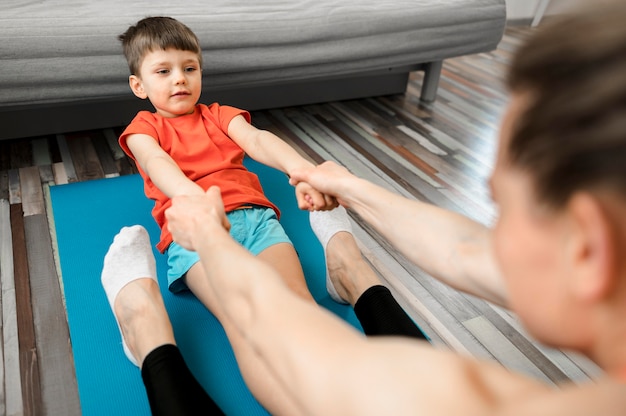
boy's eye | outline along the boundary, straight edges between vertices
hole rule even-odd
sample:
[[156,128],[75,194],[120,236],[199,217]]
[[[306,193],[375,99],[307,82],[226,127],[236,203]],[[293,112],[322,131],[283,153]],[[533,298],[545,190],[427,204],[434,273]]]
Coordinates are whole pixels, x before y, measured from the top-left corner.
[[192,72],[198,69],[195,67],[186,67],[185,70],[185,72]]
[[169,70],[167,69],[161,69],[156,71],[157,74],[165,74],[169,73]]

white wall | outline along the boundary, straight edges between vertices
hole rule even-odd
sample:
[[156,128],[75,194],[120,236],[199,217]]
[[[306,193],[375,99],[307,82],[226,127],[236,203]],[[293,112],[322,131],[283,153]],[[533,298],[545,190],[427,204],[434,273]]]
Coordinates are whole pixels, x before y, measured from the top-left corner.
[[507,19],[511,20],[532,19],[538,4],[540,0],[506,0]]
[[[512,20],[532,20],[534,17],[540,2],[540,0],[506,0],[507,19]],[[544,16],[560,14],[570,11],[577,7],[579,3],[582,4],[583,0],[550,0]]]

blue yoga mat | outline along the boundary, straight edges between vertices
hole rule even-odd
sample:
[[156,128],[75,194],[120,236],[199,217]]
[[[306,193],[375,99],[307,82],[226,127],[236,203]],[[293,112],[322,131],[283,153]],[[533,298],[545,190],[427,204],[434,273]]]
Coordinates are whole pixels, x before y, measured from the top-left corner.
[[[50,187],[50,192],[60,260],[61,272],[80,399],[83,415],[149,415],[150,411],[139,369],[129,362],[122,351],[120,334],[100,283],[100,275],[104,256],[114,236],[124,226],[141,224],[149,231],[153,245],[158,241],[159,230],[151,216],[152,202],[144,196],[142,179],[136,175]],[[199,381],[223,410],[230,415],[263,415],[268,414],[251,394],[244,383],[236,363],[233,352],[220,324],[191,293],[173,295],[166,288],[166,257],[154,249],[159,281],[167,309],[174,328],[176,340],[187,363]],[[359,325],[351,308],[333,302],[326,293],[323,249],[310,228],[308,213],[298,210],[293,190],[284,174],[246,158],[246,166],[259,175],[266,194],[282,210],[281,222],[292,240],[300,257],[310,291],[321,306],[327,308],[360,330]]]

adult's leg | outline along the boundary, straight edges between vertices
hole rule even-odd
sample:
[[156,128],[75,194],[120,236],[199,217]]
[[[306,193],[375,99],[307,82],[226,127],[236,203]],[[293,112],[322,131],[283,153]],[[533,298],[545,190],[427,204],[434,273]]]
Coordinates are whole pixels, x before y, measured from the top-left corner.
[[381,336],[385,335],[396,336],[405,336],[419,339],[430,340],[414,322],[401,307],[393,296],[389,289],[381,285],[377,285],[371,287],[364,292],[354,305],[355,314],[361,324],[366,335],[375,336]]
[[334,210],[314,212],[310,213],[310,219],[313,230],[324,247],[328,272],[327,288],[334,299],[346,301],[354,307],[355,313],[366,335],[370,336],[387,335],[406,336],[423,339],[428,339],[425,335],[400,306],[387,288],[382,285],[378,276],[364,259],[351,232],[351,226],[346,211],[342,206]]
[[156,278],[156,269],[149,239],[146,230],[139,226],[123,228],[115,238],[105,257],[101,279],[102,283],[123,336],[124,349],[131,362],[140,367],[152,414],[157,415],[185,415],[197,414],[199,408],[206,414],[221,414],[219,408],[199,384],[186,365],[175,343],[172,327],[167,314]]
[[164,344],[152,350],[145,358],[141,370],[142,377],[147,393],[148,398],[153,415],[195,415],[199,413],[210,415],[219,415],[224,414],[197,381],[187,366],[177,346],[172,344]]

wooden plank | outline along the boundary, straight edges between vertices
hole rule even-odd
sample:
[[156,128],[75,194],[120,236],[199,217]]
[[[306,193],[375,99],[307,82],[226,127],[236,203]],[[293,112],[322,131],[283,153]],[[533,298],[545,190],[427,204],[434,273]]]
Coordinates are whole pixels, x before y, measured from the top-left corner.
[[24,415],[39,415],[44,414],[42,400],[36,339],[34,325],[30,286],[26,243],[24,225],[24,219],[21,204],[12,204],[10,208],[13,254],[17,323],[19,335],[20,375]]
[[45,414],[64,415],[80,414],[80,406],[66,313],[54,260],[48,222],[44,214],[28,216],[24,220],[26,244],[28,249],[28,262],[32,300],[34,328],[37,340],[42,400]]
[[17,312],[14,274],[12,238],[10,212],[10,206],[7,199],[0,199],[0,279],[1,291],[0,296],[2,308],[2,338],[3,342],[0,346],[2,361],[0,369],[0,414],[7,415],[19,415],[24,413],[22,398],[22,390],[20,370],[20,357],[18,331]]
[[488,304],[475,298],[468,299],[486,320],[487,318],[491,324],[512,343],[516,346],[517,349],[523,352],[524,356],[536,366],[541,368],[545,377],[555,384],[561,384],[570,381],[568,377],[554,362],[550,360],[540,348],[523,332],[520,331],[521,327],[516,325],[511,325],[510,321],[503,319],[503,316],[499,314]]
[[113,129],[104,129],[102,132],[111,151],[113,156],[113,159],[117,161],[118,160],[122,159],[126,156],[125,154],[119,145],[118,141],[118,137],[115,133]]
[[[3,261],[8,257],[7,254],[12,255],[12,251],[9,252],[6,247],[10,245],[10,240],[8,244],[4,241],[7,237],[10,238],[10,235],[6,236],[3,235],[6,231],[2,224],[3,220],[3,202],[7,202],[8,207],[8,201],[0,200],[0,232],[3,232],[0,235],[0,315],[2,318],[0,321],[0,328],[2,329],[0,347],[0,357],[4,357],[0,365],[0,415],[6,414],[5,397],[5,387],[6,383],[5,376],[5,364],[4,360],[5,354],[5,350],[10,351],[11,338],[7,339],[9,346],[5,346],[4,335],[4,320],[6,315],[7,321],[10,321],[12,316],[15,316],[14,307],[9,298],[10,296],[3,297],[2,288],[3,290],[3,280],[7,280],[8,271],[3,270]],[[10,232],[10,218],[8,231]],[[4,308],[8,308],[5,313]],[[9,266],[12,268],[12,262]],[[14,292],[13,294],[13,303],[14,301]],[[15,329],[18,327],[15,323]],[[18,355],[18,363],[19,361],[19,353]],[[11,271],[11,279],[12,277],[12,270]],[[9,356],[12,353],[8,352]],[[10,336],[10,331],[8,331]],[[19,375],[19,370],[17,374]]]
[[48,164],[49,165],[40,165],[39,167],[40,179],[42,184],[47,184],[54,183],[54,171],[53,173],[52,165]]
[[59,255],[59,251],[55,220],[53,212],[52,201],[50,193],[50,186],[44,186],[44,191],[46,207],[46,216],[49,227],[49,230],[51,242],[51,248],[53,255],[56,273],[61,291],[61,298],[64,311],[67,311],[64,287],[63,283],[61,267]]
[[439,206],[459,212],[464,213],[464,207],[460,206],[454,201],[447,199],[430,184],[424,181],[424,177],[419,177],[415,174],[415,170],[411,168],[407,168],[405,164],[398,162],[394,155],[382,151],[372,142],[352,129],[350,125],[344,120],[338,120],[331,123],[329,127],[345,141],[367,157],[368,161],[376,166],[383,171],[387,175],[414,195],[417,199],[429,202]]
[[312,116],[306,114],[294,118],[294,124],[285,118],[283,122],[294,129],[301,128],[298,133],[298,146],[305,146],[315,153],[318,161],[332,160],[349,168],[351,172],[378,185],[398,193],[408,198],[415,198],[412,194],[399,184],[387,176],[384,171],[369,162],[366,156],[356,150],[348,143],[342,140],[324,124],[320,120],[320,116],[325,120],[334,120],[332,113],[325,111],[322,113],[318,112]]
[[29,167],[19,169],[22,206],[24,211],[24,215],[27,216],[41,214],[44,212],[44,203],[39,169],[36,165]]
[[21,193],[19,175],[19,171],[16,169],[10,169],[8,172],[9,197],[9,202],[12,204],[17,204],[21,203]]
[[99,131],[95,131],[91,136],[93,145],[104,174],[105,178],[115,177],[119,176],[119,173],[109,145],[108,145],[106,137]]
[[66,136],[66,141],[72,157],[78,180],[83,181],[94,179],[99,179],[104,177],[104,173],[99,161],[98,156],[93,146],[91,138],[84,134],[73,136]]
[[31,166],[33,160],[32,155],[32,151],[31,146],[29,141],[21,140],[12,140],[9,145],[10,151],[10,167],[13,169],[18,169],[22,167]]
[[69,179],[67,175],[67,173],[65,169],[65,164],[61,162],[57,162],[59,163],[54,163],[52,166],[53,175],[54,177],[54,181],[56,185],[60,185],[69,183]]
[[[566,352],[544,346],[538,343],[534,343],[535,347],[561,371],[564,376],[554,380],[556,383],[565,383],[572,381],[579,383],[585,383],[592,379],[599,377],[603,372],[593,363],[589,360],[571,352]],[[527,339],[531,339],[514,314],[503,308],[494,305],[490,305],[493,310],[503,319]],[[544,365],[540,363],[539,366],[546,372]]]
[[48,142],[49,150],[50,154],[51,164],[62,162],[62,159],[59,148],[56,138],[52,136],[48,138]]
[[495,355],[496,359],[500,362],[507,368],[519,373],[528,375],[530,377],[549,384],[553,384],[551,380],[531,361],[506,337],[488,320],[485,317],[479,316],[463,323],[477,338],[483,344]]
[[61,158],[64,166],[65,175],[68,183],[77,181],[77,176],[76,172],[70,151],[68,147],[67,141],[65,136],[61,134],[56,136],[56,140]]
[[0,199],[9,200],[9,182],[8,171],[4,170],[0,172]]
[[0,171],[6,171],[11,169],[11,158],[9,146],[9,141],[0,140]]
[[52,163],[49,150],[48,139],[47,137],[43,137],[32,140],[33,158],[33,164],[36,166],[50,165]]
[[129,158],[125,156],[124,157],[118,160],[116,160],[116,164],[119,172],[121,176],[126,175],[128,175],[138,173],[138,171],[134,162]]
[[276,134],[282,138],[305,154],[306,154],[307,158],[315,163],[320,163],[326,160],[306,142],[306,133],[302,132],[302,130],[293,125],[283,112],[278,110],[274,110],[267,114],[269,120],[277,127],[274,128],[282,134]]

